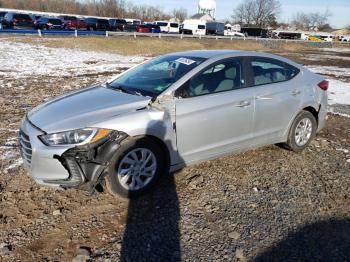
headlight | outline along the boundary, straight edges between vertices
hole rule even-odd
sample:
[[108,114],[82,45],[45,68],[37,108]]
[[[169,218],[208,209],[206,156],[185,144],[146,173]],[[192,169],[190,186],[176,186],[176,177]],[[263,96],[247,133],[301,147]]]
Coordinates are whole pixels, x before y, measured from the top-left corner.
[[106,129],[88,128],[83,129],[79,129],[56,133],[44,135],[39,136],[40,140],[46,145],[50,146],[71,145],[81,145],[95,142],[105,137],[110,134],[113,130]]

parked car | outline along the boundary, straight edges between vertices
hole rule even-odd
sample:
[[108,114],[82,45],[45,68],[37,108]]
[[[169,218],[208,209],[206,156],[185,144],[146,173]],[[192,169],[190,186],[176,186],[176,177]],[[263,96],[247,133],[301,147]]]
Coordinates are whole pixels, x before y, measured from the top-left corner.
[[35,29],[48,30],[59,30],[64,29],[64,26],[63,21],[57,18],[46,17],[42,17],[40,18],[34,22],[35,26],[34,27]]
[[320,42],[325,41],[318,36],[316,36],[310,35],[309,37],[308,35],[308,40],[311,41]]
[[85,19],[87,30],[88,30],[92,31],[97,30],[105,31],[110,30],[109,20],[105,19],[91,18],[87,18]]
[[0,12],[0,22],[3,20],[7,12]]
[[138,19],[125,19],[128,24],[131,25],[138,25],[142,24],[142,20]]
[[138,24],[128,24],[126,30],[126,31],[131,32],[136,32],[137,30],[137,28]]
[[5,15],[6,15],[7,12],[0,12],[0,31],[3,27],[3,25],[2,20],[3,20]]
[[179,33],[179,27],[180,27],[178,23],[174,22],[160,21],[156,21],[152,24],[155,24],[159,26],[162,33]]
[[151,31],[150,27],[146,25],[142,24],[144,25],[137,25],[136,30],[136,32],[143,33],[150,33]]
[[150,34],[151,33],[161,33],[161,30],[159,26],[155,24],[146,24],[146,26],[148,26]]
[[332,42],[333,40],[333,36],[328,34],[324,35],[320,35],[316,37],[318,37],[324,41],[327,42]]
[[64,24],[64,28],[66,29],[77,30],[86,30],[87,28],[86,22],[82,19],[74,16],[59,16],[58,18],[62,20]]
[[237,25],[232,26],[231,24],[226,24],[224,28],[224,35],[227,36],[243,37],[246,36],[242,33],[240,33],[240,27],[241,26]]
[[124,31],[128,31],[129,27],[129,26],[125,19],[109,19],[109,24],[111,32],[112,31],[119,31],[123,32]]
[[162,33],[168,33],[168,22],[166,21],[156,21],[153,23],[159,26]]
[[344,42],[350,42],[350,36],[340,36],[339,41]]
[[314,137],[325,125],[327,109],[327,95],[328,83],[323,77],[313,73],[304,67],[285,58],[265,53],[244,51],[208,50],[175,53],[158,57],[123,73],[104,85],[82,89],[47,102],[30,111],[23,119],[19,134],[19,141],[24,162],[31,176],[40,184],[68,188],[83,188],[92,190],[105,179],[109,190],[114,194],[131,197],[143,194],[153,186],[159,177],[183,167],[225,155],[272,144],[281,144],[288,149],[298,152],[306,148]]
[[32,29],[34,25],[34,22],[30,16],[31,15],[25,14],[11,12],[7,12],[9,13],[6,13],[1,23],[3,28],[16,29]]

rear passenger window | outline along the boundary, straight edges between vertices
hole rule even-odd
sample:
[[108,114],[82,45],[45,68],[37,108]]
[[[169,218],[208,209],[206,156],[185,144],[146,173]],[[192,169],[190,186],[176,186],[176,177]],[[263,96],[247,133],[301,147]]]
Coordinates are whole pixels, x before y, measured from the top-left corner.
[[283,62],[271,59],[262,59],[258,58],[252,60],[251,63],[252,69],[253,71],[254,85],[261,85],[281,82],[290,80],[294,77],[299,73],[299,69],[296,68]]

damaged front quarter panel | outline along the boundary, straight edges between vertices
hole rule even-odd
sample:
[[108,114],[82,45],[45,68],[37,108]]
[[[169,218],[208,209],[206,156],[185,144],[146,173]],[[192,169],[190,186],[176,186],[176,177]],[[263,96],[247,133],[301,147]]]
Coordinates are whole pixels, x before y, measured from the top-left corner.
[[77,146],[66,151],[61,156],[55,155],[54,158],[58,159],[67,170],[69,173],[69,178],[65,180],[56,180],[44,181],[45,183],[58,184],[63,188],[78,188],[93,193],[98,183],[99,185],[107,173],[105,168],[109,165],[109,160],[119,147],[121,141],[123,141],[128,135],[122,132],[114,131],[103,139],[91,144]]

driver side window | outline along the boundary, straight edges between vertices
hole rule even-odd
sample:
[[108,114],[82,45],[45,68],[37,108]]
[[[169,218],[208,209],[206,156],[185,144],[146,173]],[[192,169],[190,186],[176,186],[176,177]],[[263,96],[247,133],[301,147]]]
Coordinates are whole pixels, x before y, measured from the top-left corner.
[[209,67],[191,79],[177,92],[178,96],[185,98],[199,96],[233,90],[241,88],[245,86],[244,76],[243,69],[242,61],[239,59],[232,59],[219,62]]

